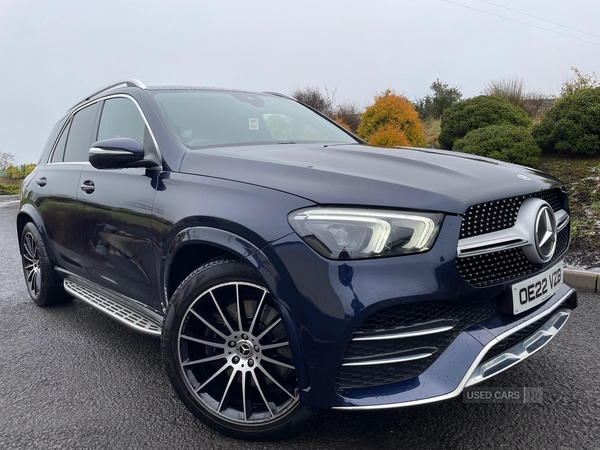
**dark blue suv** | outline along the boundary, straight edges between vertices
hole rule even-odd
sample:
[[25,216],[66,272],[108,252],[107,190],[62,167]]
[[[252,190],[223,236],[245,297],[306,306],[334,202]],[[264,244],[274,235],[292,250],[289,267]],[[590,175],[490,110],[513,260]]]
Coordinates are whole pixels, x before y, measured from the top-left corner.
[[283,94],[187,87],[149,87],[129,79],[92,94],[69,110],[52,131],[37,167],[23,182],[21,207],[17,219],[24,274],[32,301],[43,307],[75,297],[139,332],[161,338],[165,367],[178,396],[199,419],[225,434],[248,439],[273,439],[291,433],[309,420],[317,409],[375,410],[442,401],[517,364],[547,344],[566,322],[577,301],[575,292],[563,283],[563,258],[569,245],[570,229],[568,199],[558,180],[535,170],[471,155],[426,149],[371,147],[319,113]]

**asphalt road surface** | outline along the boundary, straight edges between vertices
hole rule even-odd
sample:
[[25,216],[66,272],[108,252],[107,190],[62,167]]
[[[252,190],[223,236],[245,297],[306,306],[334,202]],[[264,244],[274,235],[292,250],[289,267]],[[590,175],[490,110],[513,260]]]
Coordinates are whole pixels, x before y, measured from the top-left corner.
[[302,449],[463,448],[467,449],[530,448],[549,449],[568,448],[587,449],[600,447],[600,297],[586,294],[580,296],[580,305],[563,331],[548,346],[526,361],[480,386],[513,388],[534,387],[543,389],[543,403],[521,404],[468,403],[459,398],[441,403],[380,412],[322,412],[300,435],[275,443],[251,443],[225,438],[196,421],[176,397],[163,370],[158,340],[143,336],[127,329],[80,301],[54,308],[38,308],[29,300],[22,275],[15,226],[18,197],[0,197],[0,382],[0,449],[108,448],[113,449],[222,449]]

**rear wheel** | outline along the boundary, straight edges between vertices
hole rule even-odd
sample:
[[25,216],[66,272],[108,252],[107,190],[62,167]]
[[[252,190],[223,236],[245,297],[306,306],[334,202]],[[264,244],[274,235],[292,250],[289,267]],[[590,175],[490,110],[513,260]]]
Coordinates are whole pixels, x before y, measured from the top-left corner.
[[177,393],[189,409],[206,424],[229,436],[248,439],[272,439],[292,433],[313,416],[313,409],[301,404],[290,347],[278,308],[268,290],[249,266],[237,260],[219,259],[206,264],[191,274],[174,293],[163,331],[163,354],[169,375]]
[[40,233],[36,226],[31,222],[26,224],[22,232],[20,241],[23,270],[26,283],[29,294],[34,302],[39,306],[48,306],[65,302],[71,298],[64,290],[62,286],[62,281],[56,274],[54,270],[54,266],[48,254]]

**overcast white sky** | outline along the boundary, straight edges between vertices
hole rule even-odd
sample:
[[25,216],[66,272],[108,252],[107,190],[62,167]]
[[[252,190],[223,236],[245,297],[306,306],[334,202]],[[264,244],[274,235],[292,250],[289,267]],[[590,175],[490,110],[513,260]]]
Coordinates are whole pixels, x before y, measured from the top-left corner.
[[[441,0],[305,0],[294,2],[281,0],[135,1],[0,0],[0,149],[16,154],[18,163],[36,162],[50,129],[69,107],[91,92],[122,78],[138,78],[147,84],[181,84],[290,92],[298,86],[313,85],[337,90],[337,101],[353,101],[364,107],[375,93],[390,87],[412,99],[423,96],[436,78],[461,87],[465,96],[477,95],[488,80],[517,74],[524,77],[531,88],[555,94],[574,65],[588,72],[600,72],[600,38],[520,15],[479,0],[456,0],[452,1],[598,43],[594,45],[461,7]],[[489,0],[495,3],[600,36],[600,0]]]

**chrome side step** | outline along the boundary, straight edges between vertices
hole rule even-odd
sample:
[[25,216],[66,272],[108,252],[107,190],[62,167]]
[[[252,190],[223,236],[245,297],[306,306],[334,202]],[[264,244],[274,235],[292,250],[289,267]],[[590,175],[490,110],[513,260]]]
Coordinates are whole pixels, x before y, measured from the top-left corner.
[[151,313],[143,314],[139,308],[135,309],[119,301],[116,296],[112,296],[104,293],[89,286],[72,279],[64,279],[63,284],[66,292],[103,312],[112,318],[134,330],[150,336],[161,337],[162,322],[156,317],[151,317]]

